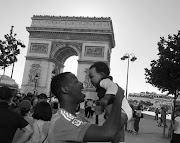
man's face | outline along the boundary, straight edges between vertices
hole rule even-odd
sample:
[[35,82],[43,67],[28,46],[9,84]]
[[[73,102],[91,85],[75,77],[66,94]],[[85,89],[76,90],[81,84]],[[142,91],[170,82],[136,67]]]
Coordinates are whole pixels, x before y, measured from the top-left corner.
[[69,94],[73,97],[76,102],[77,100],[77,103],[80,103],[84,101],[85,95],[82,93],[83,85],[77,78],[74,74],[70,73],[68,76],[69,82],[68,86],[69,88]]
[[102,78],[102,74],[101,73],[97,73],[96,68],[94,67],[90,69],[89,70],[89,77],[93,86],[98,87],[96,86],[100,84],[99,83]]

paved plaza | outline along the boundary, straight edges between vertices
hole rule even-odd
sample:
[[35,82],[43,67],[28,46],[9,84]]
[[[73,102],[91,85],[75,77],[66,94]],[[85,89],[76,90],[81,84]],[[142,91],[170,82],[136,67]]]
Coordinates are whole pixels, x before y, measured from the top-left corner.
[[[168,128],[166,128],[166,133],[164,138],[163,135],[163,127],[159,127],[157,126],[157,122],[151,118],[147,116],[145,116],[145,117],[141,119],[140,124],[140,130],[138,135],[132,134],[134,133],[129,133],[125,131],[125,142],[128,143],[168,143],[170,142],[170,138],[168,138]],[[99,124],[102,124],[104,121],[103,115],[100,115],[99,118]],[[89,119],[93,124],[95,121],[95,117],[91,118]],[[169,123],[166,124],[169,125]]]

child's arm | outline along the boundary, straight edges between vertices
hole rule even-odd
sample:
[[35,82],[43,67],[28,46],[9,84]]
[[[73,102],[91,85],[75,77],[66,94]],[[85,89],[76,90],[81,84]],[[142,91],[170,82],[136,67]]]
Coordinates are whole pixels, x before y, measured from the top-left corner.
[[115,96],[117,92],[118,88],[116,84],[112,81],[109,79],[104,79],[100,82],[100,86],[106,90],[106,92],[104,96],[100,101],[100,103],[104,106],[105,106],[112,103]]
[[111,94],[105,94],[105,96],[100,100],[100,104],[103,106],[107,106],[107,105],[112,103],[115,95]]

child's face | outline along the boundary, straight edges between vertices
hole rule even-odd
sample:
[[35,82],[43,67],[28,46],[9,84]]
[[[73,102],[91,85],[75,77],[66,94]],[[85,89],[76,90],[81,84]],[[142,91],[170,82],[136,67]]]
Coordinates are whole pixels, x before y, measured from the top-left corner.
[[103,76],[103,74],[97,72],[95,67],[94,67],[90,69],[89,70],[89,77],[91,81],[92,85],[96,87],[98,84],[99,86],[99,83],[101,80]]

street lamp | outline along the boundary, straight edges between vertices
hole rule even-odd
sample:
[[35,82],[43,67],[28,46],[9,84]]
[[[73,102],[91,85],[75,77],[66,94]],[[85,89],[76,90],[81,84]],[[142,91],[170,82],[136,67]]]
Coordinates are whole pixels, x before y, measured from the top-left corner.
[[133,62],[138,58],[136,57],[135,56],[132,52],[131,54],[127,53],[122,57],[121,56],[121,60],[125,60],[128,59],[127,73],[127,77],[126,86],[126,94],[125,95],[127,99],[127,96],[128,84],[128,80],[129,68],[129,59],[132,63]]
[[37,85],[38,79],[39,77],[37,73],[34,78],[35,85],[34,90],[34,95],[37,96]]

